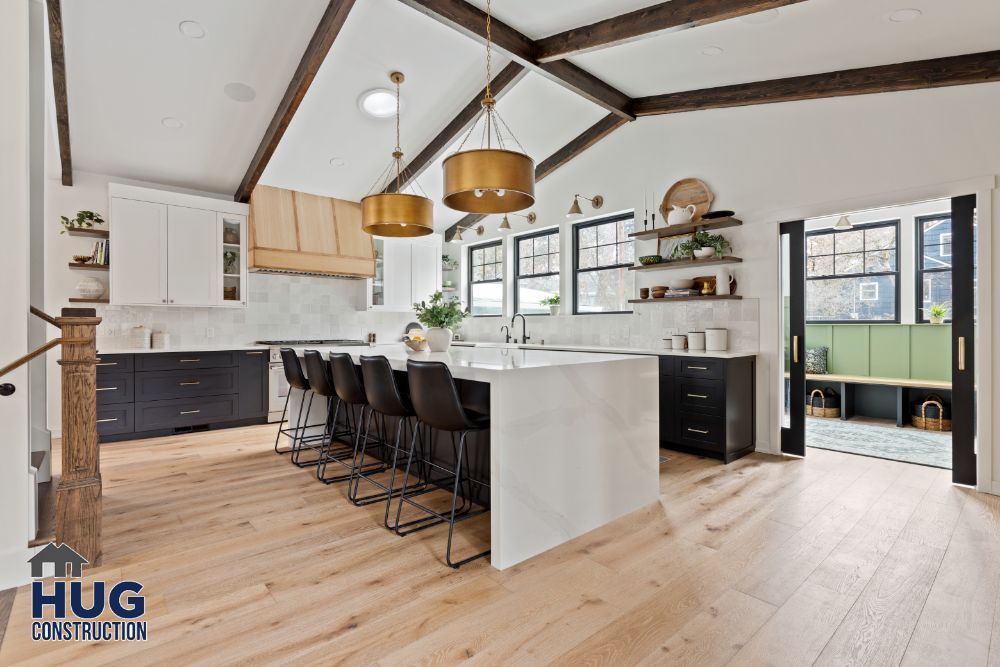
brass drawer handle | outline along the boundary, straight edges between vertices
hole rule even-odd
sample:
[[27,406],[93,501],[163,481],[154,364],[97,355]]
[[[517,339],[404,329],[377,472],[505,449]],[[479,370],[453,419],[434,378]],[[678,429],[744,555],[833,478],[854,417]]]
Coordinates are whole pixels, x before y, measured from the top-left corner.
[[118,418],[106,418],[104,419],[99,419],[98,418],[97,423],[104,423],[115,422],[119,420]]
[[180,411],[179,415],[183,415],[194,414],[200,413],[200,409],[198,410]]
[[708,397],[707,395],[695,394],[688,393],[687,396],[689,397],[701,399],[707,399]]
[[181,359],[180,358],[179,363],[191,363],[200,362],[200,358],[196,358],[194,359]]
[[188,382],[178,382],[179,386],[187,386],[200,385],[200,381],[192,381]]
[[695,366],[689,365],[688,367],[689,369],[700,370],[708,370],[708,368],[703,366]]
[[708,435],[710,431],[704,430],[696,429],[689,427],[686,429],[690,432],[692,432],[704,435]]
[[117,390],[120,388],[116,387],[99,387],[95,389],[97,390],[95,391],[108,391]]
[[263,351],[249,351],[245,353],[252,356],[257,355],[263,355]]

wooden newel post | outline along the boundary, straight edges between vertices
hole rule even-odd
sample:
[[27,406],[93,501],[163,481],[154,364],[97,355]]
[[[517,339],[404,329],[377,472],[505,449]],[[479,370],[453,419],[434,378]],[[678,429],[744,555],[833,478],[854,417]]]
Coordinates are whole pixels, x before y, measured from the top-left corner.
[[62,468],[56,496],[56,541],[69,545],[95,566],[101,559],[102,486],[96,424],[96,326],[101,322],[94,309],[67,308],[56,321],[62,332],[61,382],[62,392]]

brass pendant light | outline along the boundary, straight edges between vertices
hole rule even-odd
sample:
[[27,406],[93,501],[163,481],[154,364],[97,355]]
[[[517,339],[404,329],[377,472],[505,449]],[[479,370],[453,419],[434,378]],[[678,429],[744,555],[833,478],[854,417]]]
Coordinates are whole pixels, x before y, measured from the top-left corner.
[[[433,234],[433,203],[428,197],[414,194],[407,194],[402,192],[404,177],[408,175],[402,159],[403,155],[400,145],[400,113],[399,88],[405,77],[401,72],[393,72],[389,77],[396,87],[396,145],[392,154],[393,161],[376,183],[371,190],[380,189],[378,193],[368,195],[361,200],[362,210],[362,229],[369,234],[388,237],[415,237]],[[394,192],[389,192],[394,180],[395,184]],[[410,179],[419,187],[415,179]]]
[[[487,0],[486,19],[486,86],[480,114],[460,145],[458,151],[444,160],[444,204],[450,208],[469,213],[510,213],[530,207],[534,202],[534,163],[521,146],[495,108],[495,100],[490,90],[492,45],[491,24],[491,1]],[[483,145],[478,149],[462,150],[479,123],[483,124]],[[509,138],[521,150],[517,151],[506,148]]]

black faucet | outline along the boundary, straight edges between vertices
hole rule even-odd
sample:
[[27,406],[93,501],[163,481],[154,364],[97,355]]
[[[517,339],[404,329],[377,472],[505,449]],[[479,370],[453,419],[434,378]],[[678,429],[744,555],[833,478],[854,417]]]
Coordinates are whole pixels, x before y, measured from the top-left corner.
[[506,329],[505,338],[505,342],[509,344],[511,342],[510,329],[511,328],[506,325],[502,325],[501,328],[500,328],[502,332]]
[[[510,324],[512,331],[515,325],[515,321],[517,317],[521,317],[522,321],[522,338],[521,343],[526,344],[531,337],[527,334],[526,325],[526,320],[524,315],[520,313],[516,313],[512,318],[511,325]],[[515,343],[517,342],[516,335],[515,337]]]

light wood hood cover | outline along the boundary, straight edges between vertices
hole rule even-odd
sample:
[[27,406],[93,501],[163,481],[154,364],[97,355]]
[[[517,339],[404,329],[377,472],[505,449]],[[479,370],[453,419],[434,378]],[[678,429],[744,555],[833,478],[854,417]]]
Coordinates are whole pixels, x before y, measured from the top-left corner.
[[374,277],[374,247],[372,237],[362,230],[361,206],[357,203],[268,186],[258,185],[251,194],[249,226],[250,230],[248,266],[251,271],[263,271],[314,274],[358,278]]

